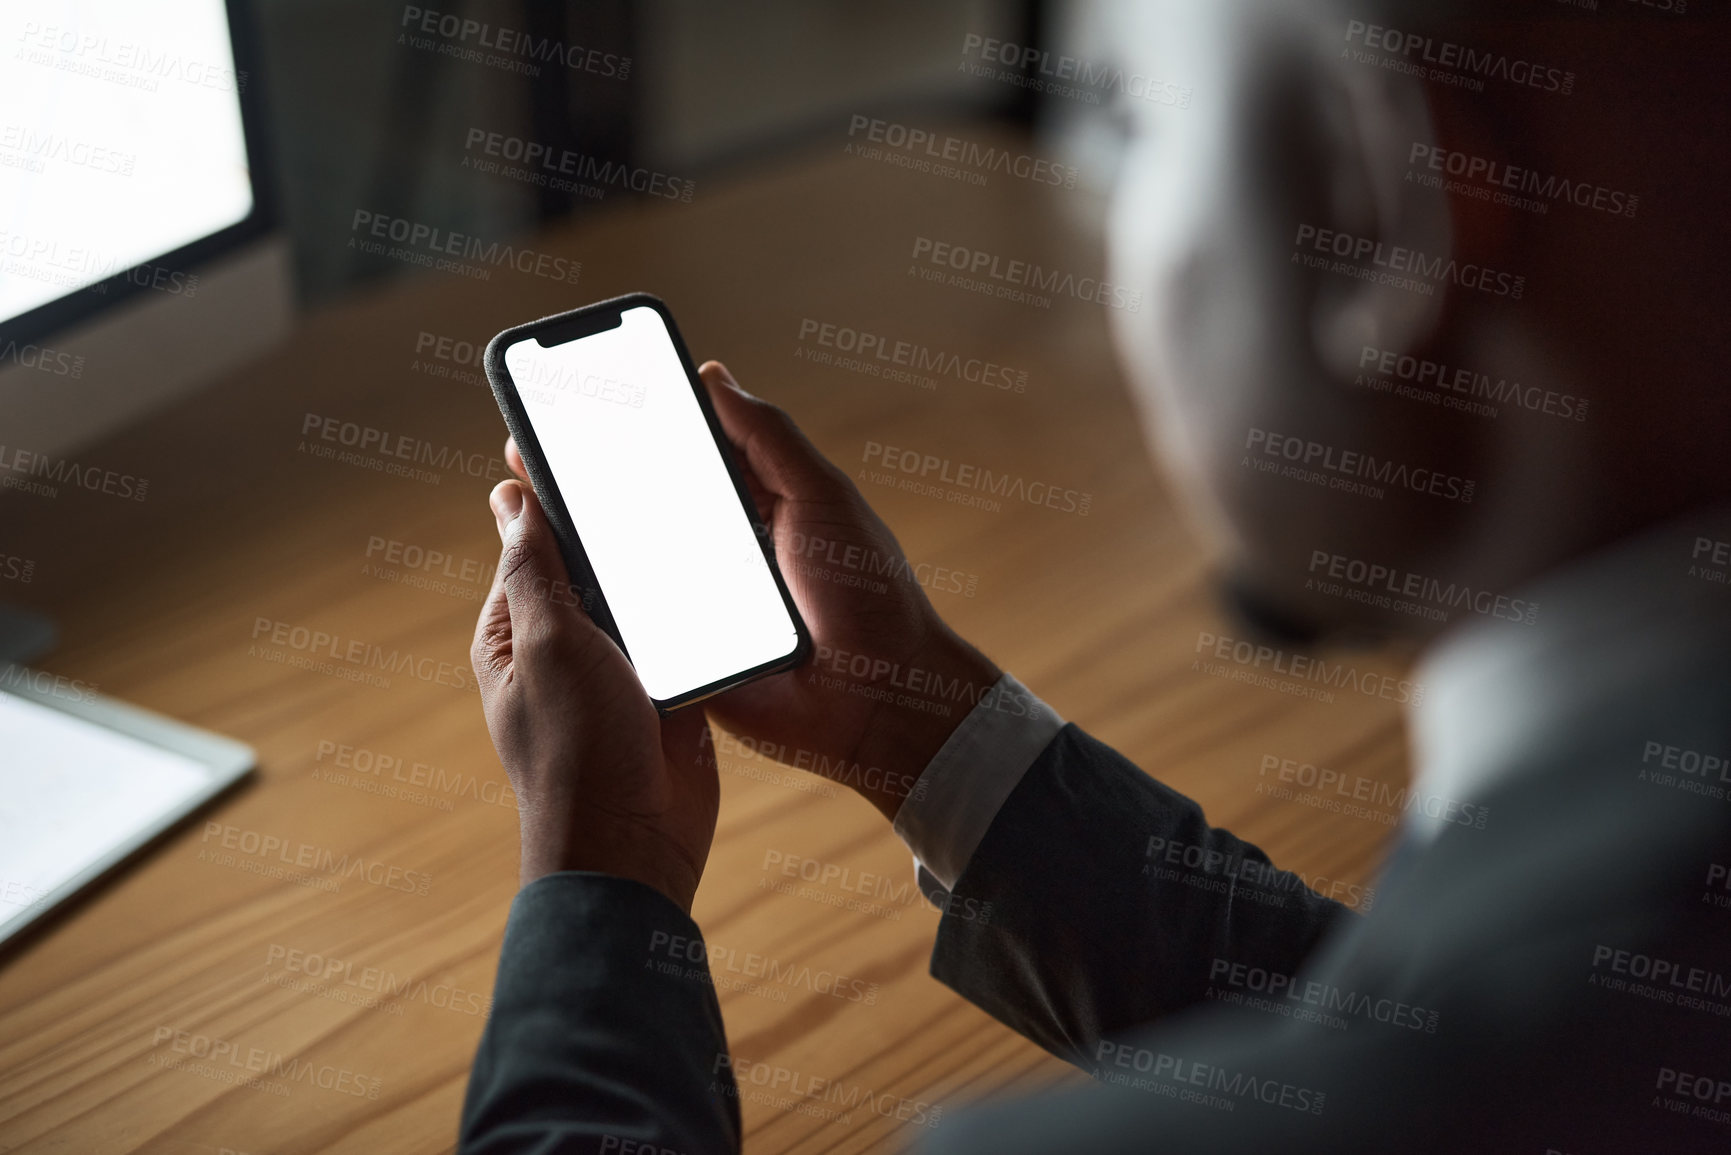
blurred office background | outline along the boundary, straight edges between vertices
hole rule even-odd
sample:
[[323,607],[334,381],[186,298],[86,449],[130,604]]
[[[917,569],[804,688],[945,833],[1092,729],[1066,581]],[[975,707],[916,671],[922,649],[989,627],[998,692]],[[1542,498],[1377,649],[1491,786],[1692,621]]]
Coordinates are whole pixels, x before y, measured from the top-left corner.
[[[550,219],[602,208],[608,202],[478,176],[462,167],[466,134],[479,128],[697,182],[845,138],[849,117],[858,114],[917,123],[1001,122],[1036,134],[1098,186],[1110,177],[1097,107],[1042,98],[1033,87],[979,79],[962,70],[964,38],[972,35],[1079,57],[1110,59],[1105,7],[1099,0],[895,0],[865,4],[826,0],[583,0],[432,0],[418,7],[393,0],[258,0],[260,47],[284,222],[292,238],[302,300],[325,301],[355,283],[401,270],[403,266],[330,243],[347,235],[354,205],[490,236],[514,235]],[[549,68],[530,78],[490,68],[455,68],[441,55],[405,50],[398,37],[422,19],[416,12],[439,12],[631,58],[629,84],[598,72]]]

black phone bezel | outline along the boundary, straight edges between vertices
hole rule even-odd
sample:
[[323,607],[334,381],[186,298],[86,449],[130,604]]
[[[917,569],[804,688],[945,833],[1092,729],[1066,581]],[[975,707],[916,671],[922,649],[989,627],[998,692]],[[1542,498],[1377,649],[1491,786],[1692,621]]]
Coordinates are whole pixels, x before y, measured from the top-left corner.
[[[662,318],[739,500],[754,529],[763,524],[726,436],[673,317],[664,301],[646,292],[633,292],[508,328],[490,339],[483,356],[483,367],[510,434],[518,447],[533,487],[557,539],[572,585],[582,594],[582,607],[630,660],[630,656],[581,541],[504,360],[505,349],[526,339],[552,336],[542,347],[566,343],[617,326],[627,308],[650,307]],[[778,567],[769,533],[757,532],[758,543],[796,631],[796,644],[788,654],[668,699],[650,699],[658,711],[665,714],[763,676],[796,668],[808,659],[813,649],[810,633]]]

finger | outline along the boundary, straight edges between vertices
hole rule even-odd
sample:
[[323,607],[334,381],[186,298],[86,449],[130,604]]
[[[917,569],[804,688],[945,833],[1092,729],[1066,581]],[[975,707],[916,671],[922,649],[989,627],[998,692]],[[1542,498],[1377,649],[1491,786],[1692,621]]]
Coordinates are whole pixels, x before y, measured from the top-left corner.
[[561,639],[577,640],[597,627],[573,604],[567,574],[556,540],[532,490],[521,482],[508,480],[497,485],[489,497],[502,541],[502,553],[491,591],[483,607],[472,652],[478,678],[499,676],[524,654]]
[[[735,445],[735,462],[750,494],[757,517],[753,519],[754,527],[760,536],[772,533],[780,496],[763,483],[749,461],[745,457],[743,447],[728,434],[730,444]],[[700,375],[713,364],[720,370],[723,391],[731,387],[724,383],[730,379],[724,366],[709,361],[700,371]],[[714,393],[709,381],[705,378],[705,389],[713,397]],[[722,433],[727,434],[725,424]]]
[[723,429],[765,489],[778,496],[808,499],[830,495],[838,485],[848,487],[848,480],[810,442],[787,413],[775,405],[744,392],[721,362],[707,361],[699,370]]
[[524,481],[529,481],[526,467],[513,437],[508,436],[505,446],[505,461],[513,473]]
[[479,613],[470,651],[471,664],[484,700],[490,701],[494,690],[509,668],[512,648],[511,625],[507,594],[501,569],[495,569],[492,583]]

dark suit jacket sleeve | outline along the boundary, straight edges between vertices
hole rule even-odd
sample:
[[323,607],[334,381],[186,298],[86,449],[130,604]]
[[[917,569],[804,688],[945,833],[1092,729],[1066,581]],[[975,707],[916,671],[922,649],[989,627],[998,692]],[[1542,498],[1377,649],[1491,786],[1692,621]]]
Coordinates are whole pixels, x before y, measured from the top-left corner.
[[634,881],[590,872],[565,872],[542,877],[519,892],[509,915],[490,1015],[472,1069],[462,1116],[459,1152],[468,1155],[597,1153],[660,1148],[695,1155],[739,1150],[741,1126],[723,1027],[699,930],[689,917],[662,894]]
[[1214,968],[1240,964],[1292,975],[1332,926],[1351,916],[1346,907],[1307,888],[1297,876],[1274,868],[1260,849],[1208,824],[1199,805],[1154,780],[1115,751],[1070,723],[1055,736],[1008,798],[946,901],[932,960],[932,974],[972,1002],[1061,1058],[1092,1069],[1096,1041],[1204,1001]]

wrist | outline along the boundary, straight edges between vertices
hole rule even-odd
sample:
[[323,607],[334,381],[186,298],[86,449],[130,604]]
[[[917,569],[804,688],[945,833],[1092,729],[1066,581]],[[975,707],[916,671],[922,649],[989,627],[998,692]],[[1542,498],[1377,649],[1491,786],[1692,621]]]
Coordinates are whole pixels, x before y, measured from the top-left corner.
[[700,878],[677,852],[647,832],[566,834],[533,831],[527,818],[523,824],[520,888],[549,874],[574,871],[604,874],[636,881],[661,893],[689,916]]
[[880,702],[852,760],[862,766],[879,768],[883,773],[863,780],[856,790],[892,823],[928,765],[984,695],[1003,676],[1000,667],[942,624],[933,642],[908,663],[931,689],[913,696],[922,700],[915,705],[904,705],[895,700]]

